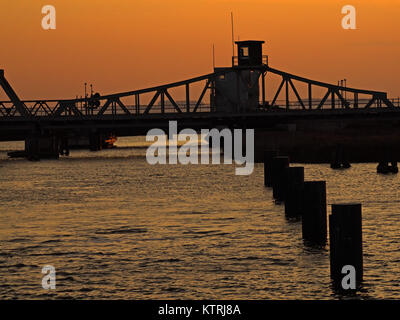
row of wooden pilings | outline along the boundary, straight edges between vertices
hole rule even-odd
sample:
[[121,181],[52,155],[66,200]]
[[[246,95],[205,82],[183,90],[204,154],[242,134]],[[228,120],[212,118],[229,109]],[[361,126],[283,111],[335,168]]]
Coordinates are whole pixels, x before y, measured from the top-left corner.
[[[284,202],[285,208],[285,214],[287,218],[302,218],[302,236],[306,245],[319,246],[325,246],[327,242],[327,216],[326,181],[304,181],[304,167],[290,167],[288,156],[279,156],[273,151],[266,151],[264,157],[264,186],[273,188],[273,196],[276,202]],[[360,289],[363,277],[362,230],[362,213],[361,204],[356,203],[348,204],[332,204],[329,219],[330,267],[332,283],[335,290],[342,292],[354,292]]]

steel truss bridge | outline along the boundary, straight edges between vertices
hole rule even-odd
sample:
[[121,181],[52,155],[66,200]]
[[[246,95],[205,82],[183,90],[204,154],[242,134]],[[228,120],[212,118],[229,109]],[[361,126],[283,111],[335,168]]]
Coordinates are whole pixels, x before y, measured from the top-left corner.
[[[359,89],[335,85],[302,77],[275,69],[265,64],[260,66],[250,67],[237,66],[187,80],[144,89],[113,94],[103,95],[96,94],[85,98],[46,100],[20,100],[15,92],[4,76],[4,70],[0,70],[0,84],[10,100],[6,101],[0,101],[0,120],[2,124],[16,120],[23,120],[33,122],[55,119],[71,120],[75,119],[88,120],[139,118],[144,118],[154,116],[160,117],[170,115],[186,117],[200,113],[204,116],[218,113],[218,106],[214,105],[212,97],[215,93],[215,79],[231,72],[239,72],[243,70],[260,71],[261,90],[259,107],[256,111],[248,112],[238,104],[235,109],[238,116],[250,113],[274,113],[277,109],[283,112],[319,110],[336,109],[342,110],[351,109],[361,111],[367,109],[386,109],[399,110],[399,100],[390,100],[385,92]],[[266,95],[267,76],[277,76],[281,79],[280,83],[271,99],[267,102]],[[185,100],[179,99],[170,91],[179,89],[184,92]],[[201,86],[200,95],[193,97],[191,90],[193,86]],[[322,97],[315,97],[314,89],[325,92]],[[299,86],[305,86],[306,96],[300,94]],[[206,95],[208,90],[211,98],[207,102]],[[295,100],[290,100],[291,95],[295,97]],[[283,95],[283,100],[278,98]]]

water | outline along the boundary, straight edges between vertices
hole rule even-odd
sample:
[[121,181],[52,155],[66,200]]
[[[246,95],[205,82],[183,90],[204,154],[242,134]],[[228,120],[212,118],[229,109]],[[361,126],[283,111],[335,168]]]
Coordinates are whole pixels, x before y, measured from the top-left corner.
[[[54,161],[29,162],[24,160],[8,160],[5,151],[22,146],[17,143],[1,143],[0,149],[0,298],[129,299],[338,299],[330,287],[328,247],[320,249],[305,247],[301,238],[301,223],[285,219],[282,205],[274,205],[271,190],[263,187],[263,166],[258,163],[252,176],[235,176],[233,165],[147,165],[144,156],[145,150],[128,148],[135,140],[127,137],[118,143],[125,148],[98,152],[72,151],[70,157]],[[364,288],[358,298],[400,299],[400,252],[399,175],[382,176],[376,174],[376,164],[357,164],[347,171],[332,171],[328,165],[305,165],[306,180],[326,180],[328,203],[361,201],[363,207],[364,268],[365,276]],[[45,264],[56,267],[56,290],[48,291],[42,289],[42,268]]]

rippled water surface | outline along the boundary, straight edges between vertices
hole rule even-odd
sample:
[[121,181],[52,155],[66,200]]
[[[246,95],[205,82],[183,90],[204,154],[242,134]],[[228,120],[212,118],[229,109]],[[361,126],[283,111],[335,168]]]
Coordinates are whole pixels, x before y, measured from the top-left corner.
[[[233,165],[165,165],[151,166],[146,163],[143,149],[123,148],[98,152],[73,151],[70,157],[54,161],[31,162],[24,160],[7,160],[6,151],[21,146],[17,143],[1,143],[0,150],[0,298],[19,298],[180,299],[337,299],[330,286],[328,247],[321,249],[305,247],[301,238],[301,222],[285,220],[283,206],[274,204],[271,190],[263,187],[263,165],[257,164],[251,176],[235,176]],[[376,164],[355,164],[351,169],[344,171],[332,171],[328,165],[305,165],[306,180],[327,180],[328,203],[357,201],[363,204],[364,269],[365,275],[364,290],[358,296],[362,298],[400,298],[400,244],[399,175],[381,176],[376,174]],[[50,292],[41,288],[43,265],[52,265],[56,268],[57,288]],[[129,146],[129,139],[121,139],[120,146]]]

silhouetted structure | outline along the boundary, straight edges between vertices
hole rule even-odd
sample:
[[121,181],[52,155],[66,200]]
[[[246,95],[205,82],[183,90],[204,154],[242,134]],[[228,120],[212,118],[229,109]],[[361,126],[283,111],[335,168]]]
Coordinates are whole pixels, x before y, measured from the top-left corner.
[[362,237],[362,215],[361,204],[332,204],[332,213],[329,217],[330,251],[330,263],[331,277],[336,288],[343,289],[341,285],[342,280],[345,275],[342,272],[344,266],[351,266],[355,268],[356,284],[356,289],[360,286],[363,280],[363,260]]
[[[354,131],[348,130],[354,121],[364,121],[366,127],[373,123],[377,132],[386,126],[393,130],[391,123],[400,120],[400,110],[387,97],[385,92],[357,89],[316,81],[271,68],[268,62],[268,56],[262,54],[263,41],[237,41],[238,56],[233,58],[231,67],[215,69],[213,73],[186,80],[155,87],[107,95],[94,94],[89,97],[73,99],[39,100],[21,100],[7,81],[2,70],[0,72],[0,84],[10,100],[0,102],[0,140],[24,140],[30,137],[40,137],[41,145],[56,143],[61,147],[65,139],[89,138],[93,142],[97,141],[96,135],[102,139],[111,135],[121,136],[144,135],[151,128],[168,128],[168,120],[179,120],[179,127],[197,129],[214,127],[243,128],[256,128],[256,159],[261,158],[270,141],[279,146],[282,152],[289,155],[293,161],[329,162],[333,146],[326,143],[316,144],[308,133],[319,125],[321,129],[314,136],[325,130],[325,123],[334,124],[342,136],[348,136],[355,140]],[[360,152],[347,146],[352,152],[348,156],[348,161],[382,161],[381,155],[371,152],[371,145],[382,144],[373,135],[370,140],[364,133],[370,134],[371,130],[362,128],[357,131],[370,144]],[[266,96],[266,75],[273,75],[282,78],[280,84],[269,100]],[[179,101],[172,93],[173,89],[183,88],[185,100]],[[313,95],[313,87],[325,90],[323,97],[317,98]],[[336,138],[344,140],[334,131],[328,139],[337,146]],[[306,96],[301,96],[297,86],[301,84],[306,85]],[[199,95],[194,96],[192,87],[202,84]],[[395,137],[400,136],[386,132],[379,137]],[[283,101],[277,100],[281,93],[285,96]],[[290,101],[290,93],[296,97],[296,101]],[[392,155],[392,159],[397,160],[398,154]],[[95,142],[92,149],[99,149]],[[295,132],[293,137],[285,138]],[[364,95],[364,99],[360,99],[360,95]]]

